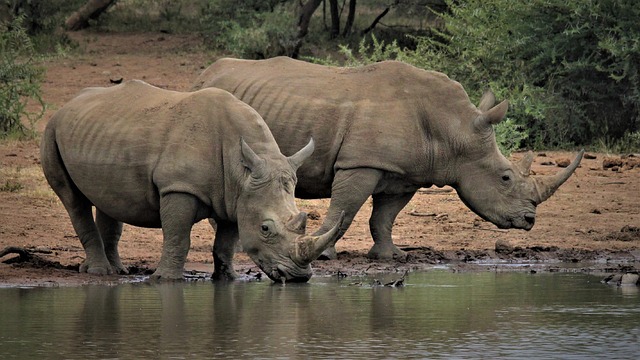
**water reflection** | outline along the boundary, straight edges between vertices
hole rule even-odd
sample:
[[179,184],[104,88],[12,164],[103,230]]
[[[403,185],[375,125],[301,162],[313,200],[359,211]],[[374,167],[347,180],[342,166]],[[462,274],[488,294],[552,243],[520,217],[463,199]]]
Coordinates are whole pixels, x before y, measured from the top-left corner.
[[[257,283],[237,282],[225,284],[197,283],[155,284],[144,283],[115,286],[89,286],[76,288],[0,289],[0,354],[2,358],[57,358],[82,359],[95,357],[116,359],[147,358],[303,358],[367,357],[376,358],[475,357],[479,354],[489,357],[595,356],[625,357],[637,353],[640,334],[640,297],[637,291],[601,285],[598,278],[582,274],[531,275],[518,273],[488,273],[454,274],[447,272],[409,274],[404,288],[349,286],[350,280],[340,281],[318,278],[307,284],[273,285],[269,282]],[[363,284],[371,283],[371,279],[362,279]]]

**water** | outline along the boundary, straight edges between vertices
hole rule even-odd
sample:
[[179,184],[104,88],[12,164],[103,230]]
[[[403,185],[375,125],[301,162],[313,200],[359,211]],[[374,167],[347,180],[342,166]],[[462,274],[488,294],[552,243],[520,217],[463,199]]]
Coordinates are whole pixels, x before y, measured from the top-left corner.
[[[388,359],[393,358],[543,358],[582,359],[587,358],[636,359],[640,353],[640,295],[636,287],[622,288],[601,284],[598,276],[573,273],[453,273],[445,270],[408,274],[403,288],[371,286],[372,278],[313,278],[309,284],[274,285],[269,282],[151,284],[145,283],[67,288],[46,288],[0,289],[0,359],[138,359],[267,358],[271,359],[346,358]],[[382,282],[398,279],[400,275],[387,275]]]

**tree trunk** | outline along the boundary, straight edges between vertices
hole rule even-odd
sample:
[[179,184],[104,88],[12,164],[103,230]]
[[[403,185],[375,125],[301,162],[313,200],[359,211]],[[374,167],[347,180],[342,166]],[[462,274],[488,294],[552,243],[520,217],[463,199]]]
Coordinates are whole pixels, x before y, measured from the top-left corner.
[[312,16],[323,0],[309,0],[300,9],[297,27],[298,27],[296,43],[294,49],[292,53],[292,58],[297,58],[301,47],[303,38],[308,34],[308,30]]
[[362,31],[363,36],[364,35],[373,30],[381,19],[390,11],[390,7],[387,7],[383,12],[376,17],[370,26]]
[[330,38],[333,39],[337,37],[340,33],[340,18],[339,13],[338,4],[337,0],[329,0],[330,7],[331,23]]
[[65,20],[65,28],[68,30],[75,31],[80,30],[89,26],[88,19],[95,19],[118,0],[90,0],[78,10]]
[[349,5],[349,11],[344,30],[343,31],[343,37],[345,37],[349,35],[355,18],[356,6],[356,1],[358,0],[350,0]]

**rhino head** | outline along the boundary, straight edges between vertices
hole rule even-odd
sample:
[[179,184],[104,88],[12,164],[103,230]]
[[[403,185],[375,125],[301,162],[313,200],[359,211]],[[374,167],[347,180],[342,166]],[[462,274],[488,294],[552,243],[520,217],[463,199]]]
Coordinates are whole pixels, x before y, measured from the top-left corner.
[[457,178],[453,185],[463,202],[473,211],[484,219],[491,222],[500,228],[514,228],[530,230],[535,222],[537,205],[548,199],[574,172],[580,163],[584,150],[581,151],[569,166],[552,176],[530,176],[530,168],[534,157],[532,152],[528,152],[519,162],[513,163],[506,159],[498,149],[492,125],[498,124],[504,117],[509,106],[506,100],[494,107],[495,99],[494,95],[488,91],[483,97],[479,106],[480,114],[468,126],[465,132],[471,132],[471,140],[464,143],[469,144],[463,161],[457,164]]
[[344,216],[343,215],[331,230],[319,236],[306,235],[306,213],[299,211],[295,203],[294,192],[297,181],[296,170],[314,151],[314,143],[312,138],[305,147],[290,157],[283,156],[264,158],[257,155],[245,141],[241,139],[242,162],[249,174],[244,181],[243,188],[238,198],[237,212],[239,236],[243,249],[268,277],[275,281],[305,282],[309,280],[312,274],[310,263],[314,260],[330,245],[335,241]]

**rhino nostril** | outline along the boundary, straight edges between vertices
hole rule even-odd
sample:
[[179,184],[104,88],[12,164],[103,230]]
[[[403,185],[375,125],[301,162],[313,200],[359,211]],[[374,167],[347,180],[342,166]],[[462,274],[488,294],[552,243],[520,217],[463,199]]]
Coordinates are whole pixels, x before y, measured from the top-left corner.
[[525,221],[530,225],[533,226],[535,222],[535,215],[533,214],[526,214],[524,217]]

